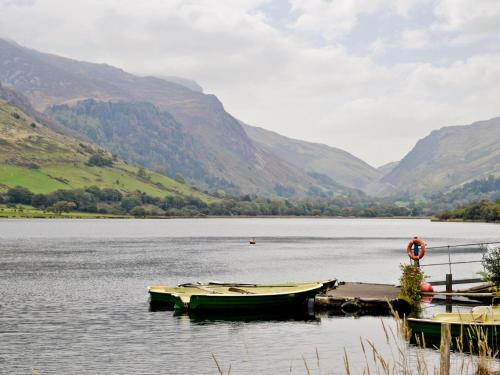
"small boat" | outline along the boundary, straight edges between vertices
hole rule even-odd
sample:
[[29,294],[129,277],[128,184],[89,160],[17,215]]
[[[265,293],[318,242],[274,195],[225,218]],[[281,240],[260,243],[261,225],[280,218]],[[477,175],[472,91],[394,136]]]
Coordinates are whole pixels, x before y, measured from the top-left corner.
[[486,341],[491,349],[498,350],[500,347],[500,307],[496,306],[478,306],[467,312],[441,313],[437,313],[430,319],[407,318],[408,327],[411,331],[411,341],[439,346],[441,338],[441,327],[444,322],[449,324],[453,344],[462,343],[464,349],[471,349],[477,346],[479,341]]
[[310,298],[322,291],[336,285],[337,279],[316,282],[290,283],[262,285],[256,284],[224,283],[211,282],[205,283],[182,284],[176,287],[160,286],[149,286],[150,304],[155,305],[162,304],[174,309],[194,311],[219,310],[268,310],[292,307],[300,307]]
[[251,239],[249,242],[249,244],[253,245],[256,244],[256,240],[255,239]]

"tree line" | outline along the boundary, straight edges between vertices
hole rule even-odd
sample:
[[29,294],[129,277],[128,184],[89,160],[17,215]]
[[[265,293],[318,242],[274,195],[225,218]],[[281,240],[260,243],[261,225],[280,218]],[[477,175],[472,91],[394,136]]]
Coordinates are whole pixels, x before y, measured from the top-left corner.
[[439,220],[453,220],[476,221],[496,222],[500,222],[500,199],[495,201],[483,200],[467,204],[452,210],[445,210],[440,212],[436,215]]
[[240,196],[218,195],[211,204],[193,196],[175,196],[155,197],[139,191],[125,194],[116,189],[93,186],[83,189],[59,190],[45,194],[37,194],[24,187],[16,186],[0,196],[0,203],[11,205],[30,205],[36,208],[57,213],[75,211],[104,214],[130,215],[138,217],[157,216],[191,217],[210,216],[311,216],[372,217],[417,216],[417,212],[411,208],[402,207],[390,202],[375,201],[355,195],[351,196],[339,196],[327,199],[321,198],[306,198],[291,200],[275,198],[269,198],[247,195]]

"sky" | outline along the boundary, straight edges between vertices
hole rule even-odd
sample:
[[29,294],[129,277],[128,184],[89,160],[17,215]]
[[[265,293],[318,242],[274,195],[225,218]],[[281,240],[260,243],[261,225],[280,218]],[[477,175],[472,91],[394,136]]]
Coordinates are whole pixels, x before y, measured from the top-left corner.
[[445,126],[465,124],[500,116],[500,0],[140,0],[0,0],[0,36],[12,39],[25,46],[81,60],[108,63],[140,75],[177,76],[193,79],[201,85],[206,93],[213,93],[222,101],[227,111],[245,123],[275,131],[287,136],[326,144],[344,149],[374,166],[401,159],[421,139],[433,130]]

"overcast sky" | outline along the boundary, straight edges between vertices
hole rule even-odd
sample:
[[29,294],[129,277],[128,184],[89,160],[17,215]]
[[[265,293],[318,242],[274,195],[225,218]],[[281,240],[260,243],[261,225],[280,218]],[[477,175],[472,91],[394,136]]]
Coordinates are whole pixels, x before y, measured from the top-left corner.
[[209,93],[217,95],[231,114],[249,124],[263,127],[291,137],[324,143],[344,149],[375,166],[402,158],[418,140],[441,126],[464,124],[500,115],[500,0],[199,0],[0,0],[0,35],[32,48],[83,60],[108,63],[138,74],[175,75],[194,79]]

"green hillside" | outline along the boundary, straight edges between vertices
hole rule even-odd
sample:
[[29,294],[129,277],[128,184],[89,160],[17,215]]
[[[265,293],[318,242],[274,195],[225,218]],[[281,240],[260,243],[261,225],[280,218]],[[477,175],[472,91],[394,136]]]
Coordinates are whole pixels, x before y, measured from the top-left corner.
[[490,175],[495,176],[500,176],[500,118],[494,118],[489,120],[477,122],[470,125],[445,127],[434,131],[426,137],[417,142],[414,148],[400,161],[398,165],[385,176],[382,181],[395,187],[398,191],[413,194],[418,194],[443,191],[450,191],[476,179],[486,178]]
[[151,103],[103,102],[89,99],[76,103],[72,106],[60,105],[51,107],[47,113],[59,122],[67,127],[85,135],[90,141],[110,151],[121,159],[155,170],[160,170],[168,176],[173,178],[178,172],[191,181],[198,181],[203,179],[206,172],[202,163],[196,160],[196,150],[202,147],[190,135],[183,131],[182,127],[166,112],[161,111]]
[[[51,130],[34,120],[16,107],[10,105],[4,101],[0,101],[0,191],[6,191],[9,187],[22,186],[35,193],[46,193],[61,189],[74,189],[87,187],[95,185],[101,188],[113,188],[125,193],[130,193],[138,190],[152,196],[162,197],[169,196],[194,196],[206,202],[212,201],[213,198],[166,177],[148,170],[144,170],[115,158],[110,154],[94,146],[67,137]],[[88,161],[92,158],[110,165],[90,165]]]

